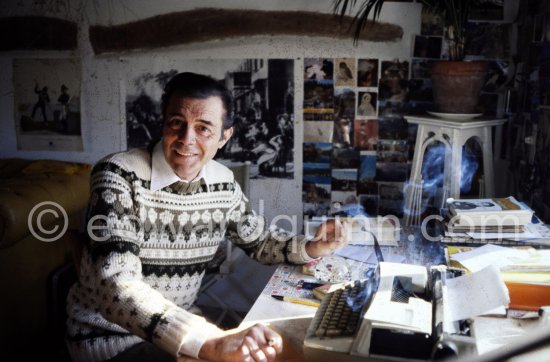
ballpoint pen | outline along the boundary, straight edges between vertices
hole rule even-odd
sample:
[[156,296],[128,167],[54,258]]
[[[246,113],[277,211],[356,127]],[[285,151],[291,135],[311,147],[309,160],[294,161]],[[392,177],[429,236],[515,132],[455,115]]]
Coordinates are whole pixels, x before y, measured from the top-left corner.
[[295,298],[286,296],[278,295],[270,295],[274,298],[281,301],[285,301],[297,304],[308,305],[308,306],[319,307],[320,303],[312,300]]

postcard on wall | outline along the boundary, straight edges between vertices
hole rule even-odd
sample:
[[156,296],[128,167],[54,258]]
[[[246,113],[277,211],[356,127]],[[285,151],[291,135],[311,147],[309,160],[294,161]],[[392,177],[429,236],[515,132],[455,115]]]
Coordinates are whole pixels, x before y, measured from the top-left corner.
[[356,83],[355,77],[356,69],[355,62],[355,58],[336,58],[335,61],[334,83],[335,86],[354,86]]
[[377,113],[377,100],[378,96],[376,92],[358,92],[358,98],[357,117],[360,118],[372,117],[376,117]]
[[370,119],[368,120],[356,120],[355,123],[354,137],[355,135],[354,145],[357,149],[364,150],[376,150],[378,142],[379,136],[379,125],[377,119]]
[[441,58],[442,50],[443,37],[439,36],[423,36],[415,35],[413,39],[413,57],[420,58],[438,59]]
[[333,81],[334,63],[333,59],[329,58],[304,58],[304,80],[326,80]]
[[142,147],[161,138],[162,122],[160,102],[163,88],[172,77],[180,72],[186,71],[208,75],[225,84],[230,84],[229,89],[234,99],[234,134],[216,156],[216,160],[228,166],[238,165],[251,160],[250,178],[294,178],[293,150],[294,144],[294,61],[290,59],[170,59],[151,58],[151,60],[133,59],[124,59],[127,71],[126,98],[126,128],[128,148]]
[[356,191],[357,187],[357,180],[358,174],[357,169],[332,169],[332,191]]
[[333,121],[304,121],[304,142],[331,142],[333,137]]
[[378,87],[378,69],[379,71],[378,63],[378,59],[358,59],[357,87]]
[[55,151],[83,151],[83,145],[81,131],[81,108],[80,103],[81,81],[81,68],[80,59],[74,58],[50,58],[48,59],[14,59],[13,64],[15,122],[17,138],[17,146],[18,150]]
[[381,61],[381,75],[379,83],[379,89],[378,96],[380,100],[385,100],[391,102],[404,102],[407,94],[407,81],[409,77],[409,61],[404,61],[395,60],[393,61]]
[[328,164],[330,163],[332,147],[332,143],[328,142],[321,142],[317,143],[313,142],[305,142],[303,145],[303,163],[324,163]]
[[431,10],[423,6],[421,14],[421,35],[430,36],[442,36],[444,29],[443,20],[443,16],[439,13],[435,11]]

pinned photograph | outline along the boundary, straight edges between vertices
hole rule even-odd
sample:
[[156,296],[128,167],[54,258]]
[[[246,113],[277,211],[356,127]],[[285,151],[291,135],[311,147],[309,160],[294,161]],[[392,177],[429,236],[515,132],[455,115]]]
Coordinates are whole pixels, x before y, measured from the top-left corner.
[[357,169],[359,166],[359,152],[352,148],[333,148],[332,153],[331,164],[333,168],[348,169]]
[[376,167],[376,175],[375,180],[380,181],[403,182],[407,180],[410,174],[411,163],[382,162],[377,162]]
[[421,35],[428,36],[443,36],[444,32],[443,18],[441,14],[423,6],[421,14]]
[[355,191],[332,191],[331,194],[331,210],[330,208],[331,213],[340,213],[350,208],[353,208],[359,205],[359,200],[357,195]]
[[352,120],[355,116],[355,111],[356,101],[355,90],[348,88],[334,88],[334,112],[337,116],[342,117],[346,117]]
[[358,177],[359,181],[369,181],[369,182],[373,181],[376,175],[376,171],[377,153],[374,151],[360,151],[360,167]]
[[329,202],[331,197],[330,193],[331,191],[331,184],[319,184],[308,182],[304,182],[302,190],[303,202],[316,204],[324,202]]
[[404,199],[404,195],[403,190],[404,184],[400,182],[378,182],[378,192],[380,200],[379,203],[379,214],[384,215],[394,215],[398,217],[401,217],[403,213]]
[[306,182],[318,184],[331,184],[331,171],[330,164],[326,163],[308,163],[304,162],[303,167],[303,182]]
[[356,73],[355,58],[335,58],[335,65],[334,82],[335,86],[353,86],[356,84],[355,75]]
[[394,118],[384,118],[379,120],[379,139],[400,140],[407,139],[408,133],[407,123],[404,118],[400,117]]
[[15,119],[17,142],[17,149],[22,150],[82,151],[80,95],[81,81],[80,59],[67,58],[65,59],[13,59],[14,100],[15,104]]
[[306,113],[311,109],[328,109],[333,110],[334,104],[334,89],[331,81],[321,80],[309,80],[304,82],[304,100],[303,105],[304,113]]
[[332,143],[317,143],[309,142],[303,144],[303,163],[324,163],[329,164],[331,159]]
[[357,109],[357,117],[376,117],[377,113],[377,93],[373,92],[358,92],[358,101],[359,103]]
[[413,57],[418,58],[441,59],[443,37],[439,36],[424,36],[414,35],[413,52]]
[[407,92],[409,73],[409,62],[407,61],[400,62],[398,59],[393,61],[382,61],[381,68],[381,73],[378,96],[380,100],[385,100],[393,102],[404,102],[406,98]]
[[378,87],[378,63],[379,63],[378,59],[358,59],[357,82],[357,87]]
[[333,81],[333,72],[334,64],[332,59],[318,58],[304,58],[304,80],[328,80]]
[[356,191],[357,187],[357,180],[358,174],[357,169],[332,169],[332,191]]
[[378,119],[371,119],[369,120],[355,120],[354,141],[354,147],[361,150],[376,150],[379,138]]
[[334,120],[333,143],[335,148],[347,148],[352,147],[353,131],[353,118],[342,116],[343,117],[338,117]]
[[333,121],[304,121],[304,142],[331,142],[333,138]]

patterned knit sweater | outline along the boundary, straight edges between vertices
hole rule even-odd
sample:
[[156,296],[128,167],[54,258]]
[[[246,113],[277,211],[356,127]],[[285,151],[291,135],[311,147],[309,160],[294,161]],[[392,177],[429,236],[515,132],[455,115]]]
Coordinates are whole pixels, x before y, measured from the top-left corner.
[[135,149],[106,157],[97,163],[92,171],[88,223],[88,232],[93,234],[84,251],[80,269],[80,280],[71,290],[68,297],[67,345],[74,361],[103,361],[144,340],[149,341],[176,357],[180,353],[196,357],[206,337],[218,329],[202,318],[188,311],[195,301],[207,263],[212,260],[221,240],[226,236],[250,256],[263,263],[303,263],[311,260],[305,252],[305,240],[281,230],[267,230],[264,219],[253,212],[230,170],[215,161],[207,162],[204,171],[205,178],[189,183],[177,182],[157,191],[150,190],[152,154],[146,149]]

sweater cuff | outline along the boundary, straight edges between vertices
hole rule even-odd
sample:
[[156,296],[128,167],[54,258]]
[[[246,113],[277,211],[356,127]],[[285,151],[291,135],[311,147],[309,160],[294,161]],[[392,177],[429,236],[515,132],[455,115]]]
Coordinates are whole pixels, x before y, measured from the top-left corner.
[[313,258],[308,255],[306,251],[306,244],[312,239],[303,236],[293,238],[290,253],[288,254],[288,258],[289,262],[297,264],[304,264],[320,258]]
[[179,349],[179,355],[186,355],[198,359],[200,350],[207,339],[219,335],[223,332],[214,325],[209,323],[202,317],[197,317],[202,320],[200,323],[197,321],[196,325],[193,326],[193,330],[185,336]]

